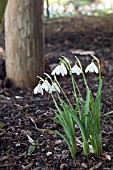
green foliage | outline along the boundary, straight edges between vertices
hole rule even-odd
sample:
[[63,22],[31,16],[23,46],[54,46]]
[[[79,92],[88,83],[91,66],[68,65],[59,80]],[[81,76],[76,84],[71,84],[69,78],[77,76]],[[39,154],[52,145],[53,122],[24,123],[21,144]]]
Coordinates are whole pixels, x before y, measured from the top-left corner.
[[62,100],[62,105],[63,111],[61,110],[57,104],[58,103],[54,100],[55,105],[57,109],[58,113],[56,111],[56,115],[54,119],[54,120],[62,126],[64,130],[65,135],[64,135],[57,131],[52,131],[62,137],[66,142],[70,150],[72,158],[74,159],[76,155],[77,150],[76,149],[75,131],[75,127],[74,120],[71,115],[72,114],[68,114],[72,111],[70,107],[68,107],[68,105],[63,101]]
[[33,154],[36,148],[36,145],[34,145],[30,144],[28,150],[28,155],[32,154],[32,152]]
[[[61,0],[63,1],[59,0],[48,0],[49,2],[49,9],[48,7],[49,14],[49,18],[66,17],[78,15],[78,14],[92,16],[104,16],[110,14],[112,15],[113,13],[113,2],[111,0],[107,1],[100,1],[102,2],[96,1],[98,2],[94,1],[94,2],[90,0]],[[47,15],[46,12],[46,8],[44,11],[45,16]],[[46,5],[46,0],[44,1],[45,3]]]
[[[77,1],[73,0],[61,0],[63,1],[59,0],[49,0],[49,4],[52,4],[57,3],[63,5],[70,3],[70,2],[74,4],[75,5],[85,5],[89,3],[89,0],[75,0]],[[47,0],[45,0],[45,1],[46,1]]]
[[[72,157],[74,159],[77,153],[76,136],[75,126],[76,124],[79,128],[81,132],[82,142],[82,144],[84,155],[86,155],[91,152],[91,153],[95,153],[95,155],[100,156],[102,151],[101,126],[100,128],[101,105],[101,101],[102,81],[100,69],[100,64],[98,59],[94,56],[92,56],[93,58],[92,62],[86,67],[85,72],[95,72],[100,75],[99,76],[99,84],[95,99],[93,96],[93,94],[90,89],[87,82],[80,60],[76,57],[76,63],[74,67],[72,68],[67,58],[63,57],[60,60],[60,62],[58,66],[53,70],[51,74],[54,76],[54,80],[47,74],[45,73],[46,77],[47,76],[45,80],[39,77],[40,81],[38,85],[34,90],[35,94],[40,92],[43,96],[43,91],[44,89],[50,93],[54,102],[57,111],[55,114],[54,120],[62,126],[64,133],[62,133],[56,130],[55,131],[51,130],[56,134],[57,134],[64,139],[68,146]],[[70,74],[72,82],[73,89],[73,93],[75,100],[76,104],[74,108],[71,103],[71,102],[63,89],[57,79],[56,75],[62,74],[61,75],[63,76],[68,74],[66,73]],[[73,75],[74,73],[78,75],[82,74],[86,90],[86,97],[85,99],[83,98],[78,85],[75,80]],[[53,92],[56,92],[57,97],[60,101],[56,101],[56,99],[53,94]],[[60,92],[61,92],[65,99],[65,102],[61,97]],[[94,61],[97,62],[98,68],[94,63]],[[51,81],[52,85],[49,84],[48,79]],[[42,86],[41,84],[42,81]]]
[[9,0],[0,0],[0,29],[3,21],[6,8],[8,1]]
[[4,126],[4,125],[1,121],[0,123],[0,128],[1,130]]

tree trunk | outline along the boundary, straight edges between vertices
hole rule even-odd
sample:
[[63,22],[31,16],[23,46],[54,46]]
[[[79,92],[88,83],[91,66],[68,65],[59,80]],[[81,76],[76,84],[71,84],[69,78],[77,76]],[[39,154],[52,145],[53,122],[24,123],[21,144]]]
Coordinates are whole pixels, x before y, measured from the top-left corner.
[[37,81],[37,75],[42,76],[42,75],[44,71],[43,64],[43,0],[8,0],[8,3],[5,16],[5,37],[6,65],[6,73],[8,78],[13,81],[15,87],[26,88],[33,88],[35,85]]

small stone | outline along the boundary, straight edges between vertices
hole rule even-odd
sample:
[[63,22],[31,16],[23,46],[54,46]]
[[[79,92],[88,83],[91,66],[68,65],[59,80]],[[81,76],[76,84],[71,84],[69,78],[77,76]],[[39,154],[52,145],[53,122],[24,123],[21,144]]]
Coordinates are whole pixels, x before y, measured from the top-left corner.
[[62,140],[60,139],[58,140],[57,141],[56,139],[55,144],[58,145],[62,143]]
[[32,135],[31,131],[27,130],[21,130],[21,133],[26,136],[28,136],[26,135],[32,136]]
[[69,169],[68,165],[64,163],[65,164],[61,164],[60,166],[60,170],[64,170]]
[[59,151],[61,151],[61,148],[57,147],[54,147],[54,150]]
[[22,99],[24,97],[19,96],[15,96],[16,99]]
[[67,150],[62,150],[62,154],[68,155],[67,154],[70,152]]
[[69,155],[69,151],[65,150],[63,150],[62,153],[62,159],[66,159]]
[[81,163],[81,166],[86,169],[88,168],[87,164],[85,163]]
[[52,152],[48,152],[47,151],[46,156],[49,156],[53,154]]
[[55,154],[54,157],[54,159],[61,158],[62,156],[62,154]]
[[20,145],[20,143],[18,143],[17,142],[16,147],[19,147]]

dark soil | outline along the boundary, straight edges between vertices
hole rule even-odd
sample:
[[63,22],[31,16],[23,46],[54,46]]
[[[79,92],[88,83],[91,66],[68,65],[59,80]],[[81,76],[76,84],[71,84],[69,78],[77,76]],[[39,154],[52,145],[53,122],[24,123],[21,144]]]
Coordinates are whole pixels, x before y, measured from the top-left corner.
[[[3,82],[0,91],[0,160],[0,169],[3,170],[72,170],[97,170],[95,169],[104,170],[112,170],[113,168],[113,115],[103,116],[105,113],[113,110],[113,33],[104,33],[104,35],[100,32],[91,28],[87,33],[83,32],[73,32],[73,33],[68,30],[67,33],[62,31],[59,35],[57,34],[46,35],[45,40],[45,72],[50,73],[51,71],[58,62],[61,55],[64,55],[71,60],[72,63],[74,63],[74,55],[78,56],[84,66],[84,67],[91,62],[91,58],[90,54],[95,54],[100,60],[103,79],[102,102],[102,112],[101,119],[102,135],[103,149],[102,154],[99,158],[92,154],[87,157],[84,157],[82,149],[79,145],[76,159],[72,160],[67,146],[63,139],[56,135],[49,132],[44,131],[44,129],[58,129],[62,131],[61,127],[52,120],[56,109],[55,108],[51,98],[49,94],[44,94],[44,96],[38,95],[33,95],[33,90],[27,89],[28,90],[17,89],[13,87],[11,88],[6,88]],[[71,101],[73,102],[73,99],[71,89],[70,77],[67,76],[63,78],[59,77],[59,82],[63,85]],[[88,74],[87,78],[91,88],[95,91],[97,88],[97,80],[95,75]],[[27,135],[30,135],[37,145],[37,146],[30,154],[30,144]],[[79,84],[82,82],[81,77],[76,77]],[[80,138],[80,133],[77,127],[77,138]],[[85,93],[84,89],[81,85],[81,91],[84,95]],[[68,22],[65,26],[69,27],[70,23]],[[58,30],[58,24],[57,27]]]

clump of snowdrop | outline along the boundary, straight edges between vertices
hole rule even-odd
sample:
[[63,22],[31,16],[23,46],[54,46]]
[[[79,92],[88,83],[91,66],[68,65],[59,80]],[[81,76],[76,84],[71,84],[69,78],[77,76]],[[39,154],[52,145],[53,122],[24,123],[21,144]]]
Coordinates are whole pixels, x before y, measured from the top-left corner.
[[[98,156],[100,156],[102,151],[101,127],[100,126],[101,104],[101,97],[102,81],[100,69],[100,64],[98,59],[94,56],[92,56],[93,58],[92,62],[86,67],[85,71],[83,70],[82,65],[79,59],[75,55],[75,65],[73,66],[72,67],[68,59],[63,56],[60,58],[60,62],[56,68],[51,73],[52,77],[46,73],[45,74],[45,79],[42,78],[38,76],[39,80],[39,84],[34,88],[34,94],[35,94],[39,93],[43,95],[45,91],[46,92],[51,95],[57,111],[55,114],[54,120],[62,126],[64,130],[64,134],[63,134],[56,130],[51,132],[53,132],[58,135],[65,140],[69,148],[72,158],[74,159],[76,155],[77,150],[76,139],[76,135],[75,128],[77,124],[81,132],[82,137],[82,141],[81,141],[83,149],[84,155],[87,155],[88,153],[92,153],[92,152]],[[68,75],[67,74],[71,76],[73,90],[73,94],[75,99],[75,106],[72,105],[70,100],[61,86],[57,78],[58,75],[64,76]],[[94,98],[93,94],[90,89],[87,82],[85,75],[86,72],[94,73],[98,74],[99,78],[99,81],[98,90],[96,94],[96,98]],[[84,82],[86,90],[86,99],[84,100],[80,91],[79,86],[76,81],[76,76],[79,76],[80,74],[82,75]],[[63,93],[62,94],[66,100],[64,101],[59,93]],[[54,93],[56,93],[57,97],[59,101],[55,99]]]

